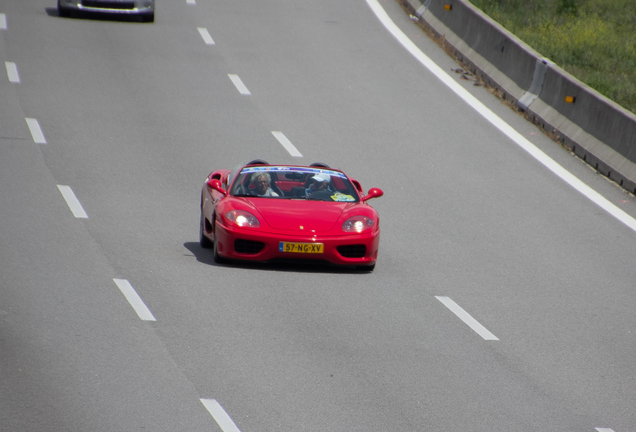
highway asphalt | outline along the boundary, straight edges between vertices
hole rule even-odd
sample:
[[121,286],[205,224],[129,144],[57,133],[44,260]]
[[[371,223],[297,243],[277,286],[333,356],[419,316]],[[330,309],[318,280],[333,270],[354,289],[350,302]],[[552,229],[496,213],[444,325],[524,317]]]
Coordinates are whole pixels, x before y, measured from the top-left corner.
[[[0,8],[0,431],[197,431],[250,432],[489,431],[629,432],[636,429],[636,232],[558,177],[485,119],[400,45],[369,7],[376,0],[157,1],[156,23],[105,17],[58,18],[54,0],[4,0]],[[273,163],[325,162],[359,180],[365,189],[380,187],[386,195],[370,202],[380,212],[382,235],[379,259],[374,273],[310,266],[243,264],[219,265],[198,244],[199,199],[202,182],[212,169],[229,168],[257,157]],[[459,66],[426,37],[394,0],[378,1],[402,32],[457,83],[543,152],[632,218],[636,216],[636,199],[599,176],[479,86],[450,70]],[[302,156],[293,156],[271,132],[282,132]]]

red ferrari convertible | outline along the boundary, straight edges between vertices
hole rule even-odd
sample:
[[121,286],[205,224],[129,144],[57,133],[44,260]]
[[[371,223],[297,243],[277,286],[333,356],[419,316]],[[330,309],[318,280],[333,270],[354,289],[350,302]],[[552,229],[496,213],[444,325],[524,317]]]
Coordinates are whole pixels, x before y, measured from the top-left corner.
[[341,171],[320,163],[308,166],[290,165],[271,165],[261,160],[257,160],[230,170],[222,169],[212,172],[206,179],[201,192],[200,243],[203,248],[214,248],[214,262],[221,263],[231,260],[268,261],[282,260],[287,261],[321,261],[339,265],[355,266],[360,269],[373,271],[377,259],[380,235],[378,213],[366,202],[370,199],[383,196],[382,190],[373,187],[365,196],[359,182],[348,177]]

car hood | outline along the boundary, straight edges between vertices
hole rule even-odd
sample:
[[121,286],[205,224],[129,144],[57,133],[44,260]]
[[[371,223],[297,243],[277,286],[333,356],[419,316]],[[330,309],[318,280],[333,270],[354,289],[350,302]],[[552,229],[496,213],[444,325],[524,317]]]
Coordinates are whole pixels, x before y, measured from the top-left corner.
[[253,199],[245,198],[262,217],[268,225],[275,229],[294,231],[331,231],[339,219],[344,210],[353,203],[348,203],[279,199],[257,198]]

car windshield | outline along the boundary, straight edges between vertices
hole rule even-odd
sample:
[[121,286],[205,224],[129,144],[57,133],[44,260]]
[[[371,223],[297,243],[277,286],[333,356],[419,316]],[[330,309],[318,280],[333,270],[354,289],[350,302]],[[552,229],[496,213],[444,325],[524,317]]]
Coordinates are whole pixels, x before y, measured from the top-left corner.
[[296,199],[335,202],[359,202],[359,195],[349,179],[341,172],[329,169],[308,167],[272,166],[249,166],[242,169],[232,184],[230,195],[235,196],[248,196],[278,199]]

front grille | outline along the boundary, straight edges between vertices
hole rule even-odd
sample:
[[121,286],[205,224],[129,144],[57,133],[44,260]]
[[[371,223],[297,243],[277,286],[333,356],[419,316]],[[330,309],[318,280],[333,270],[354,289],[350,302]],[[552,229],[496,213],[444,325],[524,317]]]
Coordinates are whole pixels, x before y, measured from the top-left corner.
[[265,245],[263,242],[240,239],[236,239],[234,244],[234,248],[237,253],[250,254],[256,254],[262,251]]
[[135,3],[133,2],[100,1],[95,0],[82,0],[82,6],[87,7],[93,8],[114,9],[131,10],[135,8]]
[[356,245],[349,245],[337,246],[337,250],[339,254],[346,258],[361,258],[365,256],[366,252],[366,246],[362,244],[358,244]]

